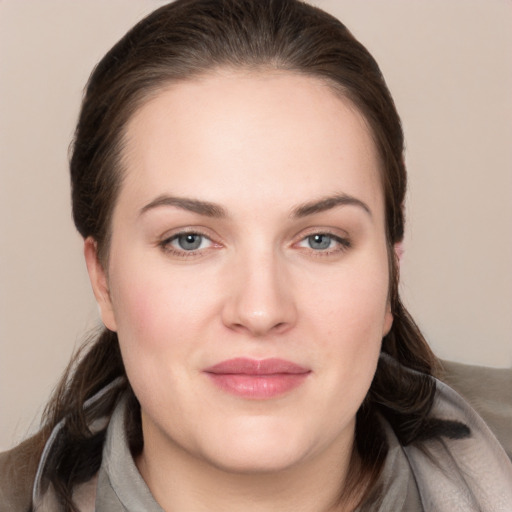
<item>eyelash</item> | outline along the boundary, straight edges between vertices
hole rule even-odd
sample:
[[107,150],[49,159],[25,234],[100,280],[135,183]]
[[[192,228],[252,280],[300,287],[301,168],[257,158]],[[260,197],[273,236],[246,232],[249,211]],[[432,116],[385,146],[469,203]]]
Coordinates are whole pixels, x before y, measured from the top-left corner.
[[326,257],[338,254],[342,254],[348,250],[352,247],[352,243],[350,239],[341,237],[332,233],[328,231],[316,231],[308,234],[302,237],[298,243],[307,243],[309,238],[310,239],[316,236],[328,237],[328,238],[337,245],[333,248],[329,248],[325,250],[316,250],[311,247],[305,249],[310,252],[316,257]]
[[[184,230],[164,239],[157,244],[166,253],[181,258],[185,258],[196,257],[204,254],[205,248],[200,248],[188,251],[184,249],[177,249],[173,247],[172,243],[180,238],[188,235],[197,236],[207,240],[215,247],[220,247],[220,244],[216,244],[209,236],[202,232],[197,230]],[[322,236],[327,237],[336,244],[336,247],[323,250],[316,250],[311,247],[300,247],[300,249],[304,249],[316,257],[325,257],[346,252],[352,247],[352,243],[348,238],[344,238],[327,231],[314,231],[304,236],[297,242],[292,245],[296,246],[301,243],[307,243],[308,240],[316,236]]]
[[219,246],[219,244],[215,244],[208,235],[200,231],[196,230],[184,230],[172,235],[172,236],[166,238],[158,243],[159,246],[165,253],[182,258],[187,258],[202,255],[205,249],[200,249],[192,250],[188,251],[184,249],[177,249],[172,246],[172,242],[180,238],[188,235],[202,237],[203,240],[206,239],[213,245]]

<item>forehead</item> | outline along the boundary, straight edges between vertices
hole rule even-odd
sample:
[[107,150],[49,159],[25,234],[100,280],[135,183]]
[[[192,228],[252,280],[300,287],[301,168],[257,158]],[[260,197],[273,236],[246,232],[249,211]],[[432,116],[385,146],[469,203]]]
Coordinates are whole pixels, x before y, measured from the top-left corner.
[[374,142],[364,118],[348,99],[343,97],[324,81],[309,76],[277,71],[236,71],[223,69],[194,79],[170,84],[145,102],[132,117],[127,125],[123,156],[125,197],[133,187],[141,201],[150,200],[157,194],[196,196],[217,202],[237,198],[240,204],[249,201],[264,200],[270,204],[277,200],[284,205],[283,187],[288,191],[290,200],[304,201],[336,192],[352,194],[370,202],[381,202],[379,160]]

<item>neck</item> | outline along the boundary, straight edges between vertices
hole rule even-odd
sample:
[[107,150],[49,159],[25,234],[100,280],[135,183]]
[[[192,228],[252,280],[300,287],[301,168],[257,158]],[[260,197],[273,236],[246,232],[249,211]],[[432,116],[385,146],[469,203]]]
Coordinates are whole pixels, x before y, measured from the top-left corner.
[[357,471],[359,467],[358,458],[352,455],[353,435],[350,443],[343,443],[339,446],[331,447],[322,453],[282,470],[263,472],[239,472],[223,469],[192,455],[173,443],[163,456],[161,443],[148,442],[146,435],[144,449],[136,462],[140,472],[158,503],[167,512],[178,512],[192,510],[199,512],[215,510],[257,512],[272,510],[300,512],[346,512],[354,510],[365,487],[363,484],[348,496],[342,492],[348,472]]

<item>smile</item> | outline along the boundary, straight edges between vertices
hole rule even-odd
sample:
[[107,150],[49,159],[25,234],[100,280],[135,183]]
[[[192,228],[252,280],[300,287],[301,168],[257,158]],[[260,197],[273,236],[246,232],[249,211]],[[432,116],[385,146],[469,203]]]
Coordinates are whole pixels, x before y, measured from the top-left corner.
[[237,396],[250,399],[270,399],[284,394],[300,386],[312,371],[289,361],[274,358],[261,360],[242,358],[234,358],[217,364],[204,370],[206,374],[217,387],[224,391]]

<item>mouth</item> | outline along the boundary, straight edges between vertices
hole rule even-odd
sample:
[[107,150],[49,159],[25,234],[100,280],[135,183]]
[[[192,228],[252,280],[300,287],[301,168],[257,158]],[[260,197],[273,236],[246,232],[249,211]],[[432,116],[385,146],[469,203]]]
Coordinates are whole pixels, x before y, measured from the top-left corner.
[[233,395],[249,399],[257,399],[261,400],[274,398],[285,394],[300,386],[307,378],[311,374],[311,370],[287,360],[272,358],[260,360],[245,358],[236,358],[221,362],[203,370],[213,383],[222,390]]

